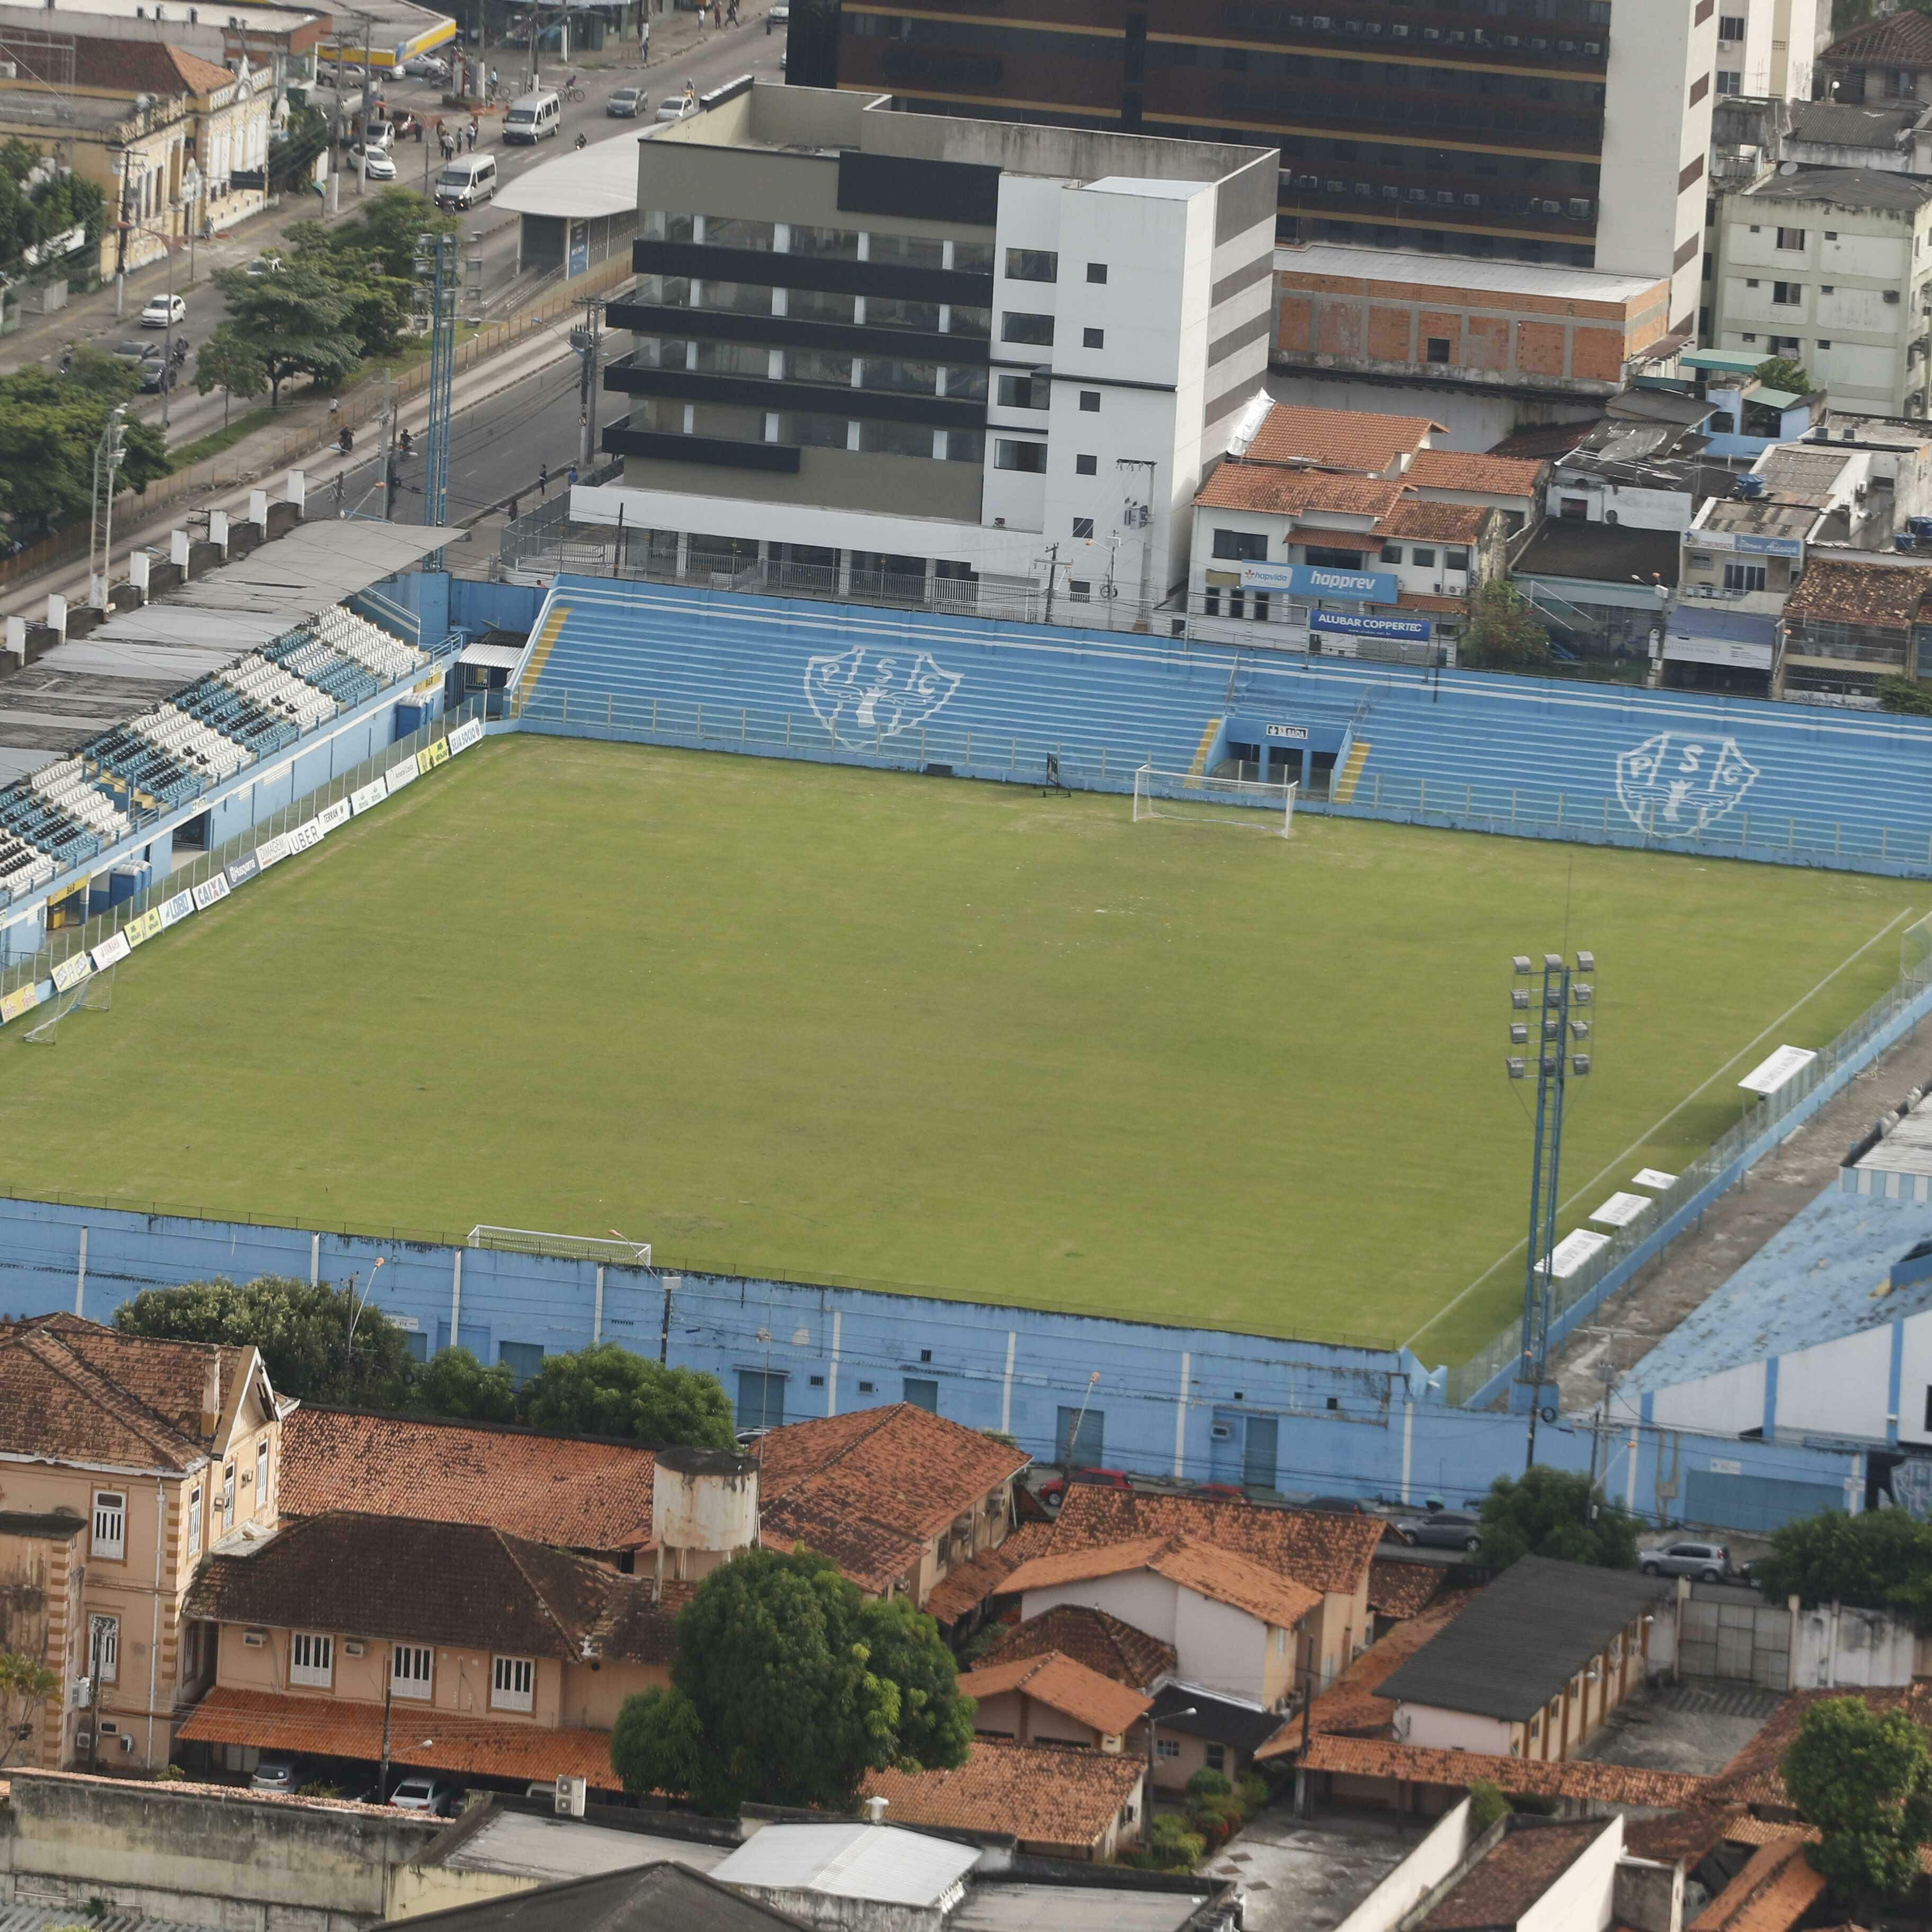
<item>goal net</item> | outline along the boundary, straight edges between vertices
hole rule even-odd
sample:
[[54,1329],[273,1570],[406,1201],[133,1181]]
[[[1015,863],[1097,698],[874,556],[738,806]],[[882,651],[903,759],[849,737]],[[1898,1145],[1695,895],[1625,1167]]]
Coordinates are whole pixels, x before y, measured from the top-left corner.
[[1272,782],[1159,770],[1149,764],[1136,771],[1132,814],[1136,824],[1145,820],[1190,820],[1269,832],[1284,837],[1291,836],[1298,785],[1293,782]]
[[1922,986],[1932,982],[1932,914],[1928,914],[1906,928],[1900,938],[1900,975],[1908,984]]

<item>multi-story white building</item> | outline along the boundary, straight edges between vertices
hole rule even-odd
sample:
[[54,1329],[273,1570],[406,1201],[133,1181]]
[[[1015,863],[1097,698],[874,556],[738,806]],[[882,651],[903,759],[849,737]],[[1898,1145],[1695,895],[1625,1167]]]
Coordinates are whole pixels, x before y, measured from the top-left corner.
[[1746,190],[1725,195],[1719,212],[1712,346],[1799,362],[1840,410],[1887,416],[1924,412],[1928,372],[1924,354],[1927,319],[1922,311],[1932,261],[1932,182],[1862,170],[1826,170],[1771,176]]
[[625,526],[631,566],[660,574],[840,594],[925,595],[970,606],[995,587],[1066,622],[1114,621],[1153,607],[1185,573],[1192,495],[1265,370],[1270,333],[1276,156],[1269,150],[894,113],[851,94],[756,84],[640,141],[637,289],[608,313],[634,346],[604,372],[604,387],[634,399],[602,442],[625,463],[622,483],[573,492],[574,520]]
[[1714,80],[1716,94],[1799,100],[1810,98],[1820,11],[1818,0],[1719,0]]

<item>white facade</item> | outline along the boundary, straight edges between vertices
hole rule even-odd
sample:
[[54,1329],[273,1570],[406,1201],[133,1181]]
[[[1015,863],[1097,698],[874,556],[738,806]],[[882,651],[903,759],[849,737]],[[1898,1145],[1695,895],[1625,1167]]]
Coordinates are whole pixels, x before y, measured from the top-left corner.
[[1854,176],[1826,175],[1816,179],[1845,184],[1846,199],[1799,199],[1791,189],[1808,177],[1773,177],[1766,186],[1776,191],[1726,194],[1720,208],[1712,346],[1790,357],[1802,363],[1839,411],[1892,416],[1922,412],[1928,369],[1922,352],[1926,320],[1919,310],[1932,257],[1928,249],[1932,188],[1895,176],[1878,177],[1875,190],[1890,186],[1894,194],[1879,202],[1852,188]]
[[1695,322],[1700,296],[1707,154],[1711,141],[1712,76],[1716,63],[1718,17],[1676,0],[1618,0],[1610,40],[1601,169],[1602,184],[1594,266],[1608,272],[1672,276],[1670,313],[1672,327]]
[[1394,1721],[1395,1733],[1400,1742],[1419,1748],[1454,1750],[1504,1757],[1512,1755],[1512,1742],[1517,1728],[1508,1720],[1406,1702],[1396,1705]]
[[1814,56],[1819,37],[1819,0],[1720,0],[1714,86],[1718,94],[1804,100],[1811,98]]

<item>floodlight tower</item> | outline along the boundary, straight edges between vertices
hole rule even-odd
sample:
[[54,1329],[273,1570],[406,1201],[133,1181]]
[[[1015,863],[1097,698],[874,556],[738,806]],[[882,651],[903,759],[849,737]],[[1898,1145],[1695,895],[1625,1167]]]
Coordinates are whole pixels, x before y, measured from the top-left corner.
[[1539,973],[1527,954],[1514,956],[1509,1035],[1511,1047],[1532,1050],[1506,1058],[1508,1078],[1520,1081],[1530,1077],[1532,1052],[1537,1089],[1528,1233],[1516,1385],[1519,1400],[1526,1397],[1529,1418],[1526,1468],[1534,1465],[1537,1423],[1547,1379],[1554,1255],[1560,1193],[1561,1155],[1568,1081],[1587,1077],[1592,1070],[1592,1022],[1587,1011],[1594,1003],[1594,985],[1579,976],[1594,974],[1594,954],[1580,950],[1571,963],[1559,953],[1545,953]]
[[[415,310],[430,334],[429,416],[425,434],[423,518],[426,525],[440,525],[446,521],[454,354],[461,244],[460,233],[419,234],[414,260],[416,282]],[[431,561],[431,568],[440,568],[440,554]]]

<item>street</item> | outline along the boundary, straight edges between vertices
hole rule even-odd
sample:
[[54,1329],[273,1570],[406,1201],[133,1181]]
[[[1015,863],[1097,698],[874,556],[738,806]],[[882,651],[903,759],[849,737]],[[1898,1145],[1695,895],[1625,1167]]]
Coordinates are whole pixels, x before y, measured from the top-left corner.
[[[766,33],[764,0],[751,0],[743,22],[687,46],[685,37],[696,32],[690,16],[664,16],[653,24],[652,60],[640,68],[634,40],[618,43],[570,69],[544,56],[542,84],[560,88],[572,70],[587,98],[565,105],[561,133],[534,147],[510,146],[496,139],[497,113],[482,115],[477,151],[494,153],[505,184],[570,150],[580,132],[590,140],[634,140],[650,125],[659,100],[679,94],[688,78],[701,94],[745,73],[776,80],[784,33]],[[208,278],[214,270],[240,267],[277,248],[285,231],[296,222],[329,218],[326,203],[310,195],[284,196],[280,206],[177,256],[175,287],[186,299],[187,316],[173,332],[197,349],[220,326],[224,304]],[[2,369],[57,362],[65,347],[86,344],[106,351],[134,338],[160,339],[160,332],[141,329],[137,319],[144,302],[168,287],[167,265],[158,262],[128,277],[121,316],[110,286],[13,338]],[[517,274],[518,220],[486,203],[465,218],[466,248],[482,258],[484,314],[499,316],[543,291],[554,278]],[[397,184],[425,192],[441,162],[434,130],[439,116],[455,127],[467,118],[444,107],[437,83],[401,78],[383,82],[386,104],[408,110],[425,124],[425,139],[397,146]],[[166,404],[170,445],[179,447],[220,430],[230,406],[220,391],[196,394],[192,353]],[[487,49],[480,58],[500,74],[500,107],[520,86],[529,51],[521,44]],[[532,448],[527,478],[533,482],[539,457],[568,463],[576,454],[576,409],[563,405],[560,443]],[[619,86],[645,86],[650,104],[637,120],[608,118],[604,106]],[[388,185],[340,176],[338,219],[352,218],[360,199]],[[464,472],[459,436],[452,441],[451,511],[457,515]],[[134,413],[156,422],[164,416],[164,399],[157,394],[139,398]],[[557,381],[569,389],[577,365],[574,358]],[[398,514],[417,521],[420,512],[399,505]],[[345,151],[338,151],[338,166],[354,168]],[[188,286],[190,252],[195,283]]]

